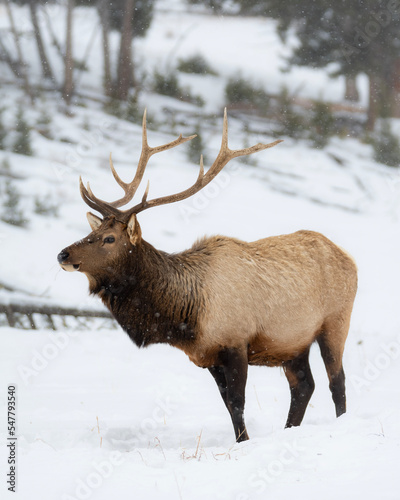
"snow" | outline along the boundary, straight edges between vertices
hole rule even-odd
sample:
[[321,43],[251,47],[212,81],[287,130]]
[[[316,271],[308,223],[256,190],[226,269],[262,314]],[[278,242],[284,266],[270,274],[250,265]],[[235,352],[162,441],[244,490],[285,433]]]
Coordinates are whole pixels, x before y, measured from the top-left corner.
[[[250,367],[247,381],[246,423],[251,440],[237,445],[229,417],[211,375],[190,363],[185,354],[168,346],[153,346],[139,351],[121,329],[30,331],[0,327],[0,461],[3,469],[8,453],[6,442],[7,385],[17,385],[18,499],[398,499],[398,464],[400,459],[400,299],[399,172],[374,162],[371,147],[349,138],[333,138],[324,150],[311,149],[306,142],[289,140],[242,163],[235,159],[211,185],[192,199],[139,214],[144,238],[158,248],[172,252],[189,247],[199,236],[221,233],[248,241],[302,229],[318,230],[354,255],[359,270],[359,289],[343,360],[347,382],[348,413],[336,419],[326,374],[317,348],[311,349],[311,366],[317,386],[300,428],[283,429],[289,405],[289,390],[281,369]],[[140,151],[141,127],[106,115],[89,100],[86,107],[75,106],[69,119],[59,111],[56,97],[45,102],[51,115],[53,141],[37,133],[32,134],[35,156],[31,158],[0,151],[0,162],[8,157],[14,174],[22,178],[14,182],[23,195],[24,209],[29,213],[29,229],[12,227],[0,221],[2,281],[51,304],[100,308],[99,300],[88,296],[86,278],[78,273],[62,273],[55,259],[59,251],[90,231],[85,217],[86,207],[78,194],[78,177],[88,180],[97,195],[109,199],[120,195],[108,169],[108,152],[123,179],[130,179]],[[182,2],[162,2],[147,38],[137,42],[145,67],[166,67],[178,58],[201,52],[221,74],[195,83],[207,98],[206,110],[216,118],[203,118],[203,140],[208,158],[216,157],[222,129],[223,81],[237,70],[276,91],[284,83],[301,88],[304,96],[319,94],[339,102],[342,92],[339,80],[331,81],[323,71],[295,70],[289,76],[279,72],[285,50],[273,30],[273,22],[259,19],[233,19],[182,10]],[[150,179],[150,197],[177,192],[194,182],[199,168],[187,160],[187,145],[152,157],[146,177]],[[145,92],[140,99],[159,122],[167,121],[170,107],[179,117],[194,107]],[[59,205],[59,217],[43,217],[32,212],[35,195],[53,198]],[[173,140],[181,131],[179,125],[169,134],[166,126],[148,132],[151,146]],[[232,147],[242,147],[245,123],[230,117],[230,143]],[[82,76],[88,91],[94,92],[101,62],[93,56],[91,71]],[[268,129],[245,136],[251,143],[272,141]],[[77,16],[89,24],[81,32],[83,45],[90,35],[89,22],[78,8]],[[7,103],[21,100],[21,93],[7,88]],[[13,498],[2,473],[1,498]],[[184,135],[193,132],[193,120],[182,121]],[[29,119],[36,120],[37,111],[29,110]],[[2,302],[11,295],[2,291]],[[1,10],[0,24],[7,22]]]

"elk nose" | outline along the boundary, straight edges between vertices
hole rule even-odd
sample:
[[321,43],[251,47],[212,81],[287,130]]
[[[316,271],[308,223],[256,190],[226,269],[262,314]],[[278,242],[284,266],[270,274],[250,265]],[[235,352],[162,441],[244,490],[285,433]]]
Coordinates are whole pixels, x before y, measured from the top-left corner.
[[61,263],[69,257],[69,253],[67,251],[63,250],[58,254],[57,259],[59,263]]

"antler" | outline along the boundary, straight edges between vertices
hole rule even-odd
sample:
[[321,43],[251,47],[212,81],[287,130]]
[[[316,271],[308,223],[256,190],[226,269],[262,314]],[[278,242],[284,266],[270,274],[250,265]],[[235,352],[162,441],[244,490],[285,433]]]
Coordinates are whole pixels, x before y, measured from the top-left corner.
[[203,157],[201,154],[200,165],[200,171],[196,182],[189,188],[179,193],[146,201],[147,192],[141,202],[126,212],[131,214],[140,212],[151,207],[158,206],[183,200],[188,198],[194,195],[212,181],[229,161],[234,158],[251,154],[274,146],[283,141],[279,140],[266,144],[259,143],[251,147],[237,150],[231,150],[228,146],[228,132],[227,111],[225,107],[224,111],[223,132],[221,148],[216,159],[208,171],[204,175]]
[[[142,126],[142,150],[137,169],[133,179],[129,184],[122,181],[114,167],[111,154],[109,160],[112,173],[114,178],[124,191],[125,195],[121,198],[113,202],[106,202],[96,197],[93,193],[88,182],[86,189],[80,177],[80,189],[81,195],[85,202],[92,208],[100,212],[103,216],[112,215],[120,216],[121,211],[116,209],[128,203],[132,200],[142,180],[148,161],[152,155],[161,152],[171,149],[179,145],[196,137],[195,135],[185,138],[181,134],[177,139],[161,146],[149,147],[147,139],[147,123],[146,125],[147,110],[144,111]],[[148,184],[145,195],[148,192],[149,186]]]
[[132,182],[128,184],[122,182],[110,161],[112,172],[119,185],[125,190],[125,196],[119,200],[111,203],[107,203],[95,197],[92,192],[89,185],[86,190],[80,178],[80,186],[81,194],[85,202],[104,216],[109,215],[114,215],[121,221],[127,222],[132,214],[137,214],[146,209],[153,207],[184,200],[192,196],[203,188],[212,181],[230,160],[237,157],[249,155],[262,150],[270,148],[282,142],[282,140],[277,140],[268,144],[259,143],[251,147],[235,150],[228,149],[228,131],[227,112],[225,107],[224,113],[223,130],[221,147],[216,159],[208,171],[204,173],[203,157],[201,155],[200,164],[200,169],[198,177],[195,183],[187,189],[176,194],[162,197],[147,201],[149,187],[148,183],[146,190],[140,203],[129,209],[124,211],[118,210],[118,207],[129,202],[133,197],[142,179],[148,160],[152,154],[169,149],[195,137],[191,136],[187,138],[180,137],[174,141],[165,145],[154,148],[150,148],[147,143],[146,127],[145,122],[145,114],[143,121],[143,145],[142,152],[136,174]]

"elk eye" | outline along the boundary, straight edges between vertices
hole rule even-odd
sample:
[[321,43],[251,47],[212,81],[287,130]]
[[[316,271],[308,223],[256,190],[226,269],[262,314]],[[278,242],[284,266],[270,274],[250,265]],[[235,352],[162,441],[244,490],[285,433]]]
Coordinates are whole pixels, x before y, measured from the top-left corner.
[[105,238],[104,237],[103,243],[111,243],[115,242],[115,238],[113,236],[109,236]]

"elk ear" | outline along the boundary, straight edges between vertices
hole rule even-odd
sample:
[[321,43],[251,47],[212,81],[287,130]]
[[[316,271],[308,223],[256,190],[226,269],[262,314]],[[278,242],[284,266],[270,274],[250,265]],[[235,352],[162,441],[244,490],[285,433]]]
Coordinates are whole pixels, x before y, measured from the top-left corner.
[[141,238],[141,229],[139,225],[135,214],[132,214],[130,218],[128,223],[127,228],[128,235],[132,244],[133,245],[137,245],[136,244]]
[[97,216],[89,212],[86,214],[90,226],[93,231],[94,231],[99,228],[102,222],[102,219],[101,219]]

